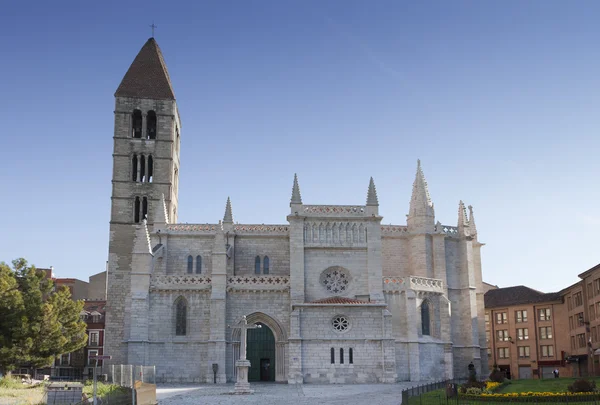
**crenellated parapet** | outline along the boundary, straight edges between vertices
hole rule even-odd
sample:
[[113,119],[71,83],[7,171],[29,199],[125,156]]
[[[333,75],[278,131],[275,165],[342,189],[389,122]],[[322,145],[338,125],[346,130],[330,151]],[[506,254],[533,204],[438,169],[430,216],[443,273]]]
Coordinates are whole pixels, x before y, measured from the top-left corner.
[[445,294],[445,288],[443,280],[438,279],[414,276],[409,276],[405,277],[383,277],[383,287],[384,293],[399,293],[411,290],[419,294],[432,294],[441,295]]

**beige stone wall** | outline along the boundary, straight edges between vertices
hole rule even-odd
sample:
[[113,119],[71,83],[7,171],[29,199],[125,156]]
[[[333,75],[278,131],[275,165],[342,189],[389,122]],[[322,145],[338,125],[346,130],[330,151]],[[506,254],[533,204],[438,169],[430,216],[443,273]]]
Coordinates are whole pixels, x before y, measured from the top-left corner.
[[96,274],[89,277],[89,281],[87,298],[94,300],[106,300],[106,294],[107,282],[106,278],[108,273],[105,271]]

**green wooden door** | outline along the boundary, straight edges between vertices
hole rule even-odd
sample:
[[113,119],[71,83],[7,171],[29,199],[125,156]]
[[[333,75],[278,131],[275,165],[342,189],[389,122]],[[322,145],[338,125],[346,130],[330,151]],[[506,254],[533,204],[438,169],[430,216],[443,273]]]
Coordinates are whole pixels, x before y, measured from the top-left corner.
[[268,326],[259,323],[262,328],[248,329],[247,352],[247,358],[251,364],[248,375],[248,381],[275,381],[275,341],[273,333]]

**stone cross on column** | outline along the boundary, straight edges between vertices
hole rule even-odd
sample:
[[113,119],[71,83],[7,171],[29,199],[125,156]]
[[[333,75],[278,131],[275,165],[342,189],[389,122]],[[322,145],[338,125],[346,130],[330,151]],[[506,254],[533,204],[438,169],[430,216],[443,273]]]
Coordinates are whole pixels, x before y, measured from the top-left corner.
[[236,361],[237,375],[237,381],[235,385],[235,394],[252,394],[254,391],[250,389],[250,385],[248,382],[248,370],[251,364],[246,358],[247,352],[247,330],[250,329],[261,328],[261,325],[256,324],[252,325],[248,325],[246,316],[243,316],[241,321],[237,326],[231,327],[234,329],[240,329],[240,359]]

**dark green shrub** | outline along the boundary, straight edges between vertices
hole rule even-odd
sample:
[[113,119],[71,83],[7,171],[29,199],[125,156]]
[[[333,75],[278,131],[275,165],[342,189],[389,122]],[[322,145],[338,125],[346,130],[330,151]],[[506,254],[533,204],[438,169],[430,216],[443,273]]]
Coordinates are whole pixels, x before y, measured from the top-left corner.
[[583,379],[579,379],[574,382],[570,385],[568,387],[568,391],[573,393],[578,392],[592,392],[596,391],[596,385],[594,381]]
[[489,377],[489,380],[493,382],[497,382],[501,383],[505,381],[504,373],[498,369],[497,365],[495,364],[494,363],[493,369]]
[[468,381],[460,386],[459,391],[461,393],[467,393],[470,388],[474,388],[478,389],[482,392],[486,387],[486,386],[485,382],[479,381]]

